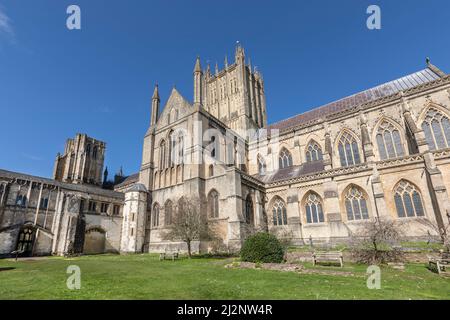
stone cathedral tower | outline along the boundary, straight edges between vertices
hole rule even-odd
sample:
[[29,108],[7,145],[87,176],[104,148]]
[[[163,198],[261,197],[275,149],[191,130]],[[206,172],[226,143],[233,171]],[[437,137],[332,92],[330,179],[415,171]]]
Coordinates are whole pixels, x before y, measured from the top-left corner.
[[53,178],[58,181],[79,184],[91,184],[100,186],[102,183],[102,178],[106,145],[104,142],[89,137],[85,134],[78,134],[72,139],[68,139],[65,146],[64,154],[62,155],[58,153],[55,162]]
[[194,105],[202,105],[208,112],[221,121],[228,127],[239,132],[245,137],[247,130],[262,128],[267,125],[266,104],[264,90],[264,84],[262,76],[258,71],[252,69],[252,65],[245,63],[245,53],[242,47],[238,45],[235,52],[235,62],[229,65],[225,56],[224,69],[219,70],[217,63],[213,74],[211,73],[210,66],[203,72],[201,69],[199,57],[197,59],[194,71]]

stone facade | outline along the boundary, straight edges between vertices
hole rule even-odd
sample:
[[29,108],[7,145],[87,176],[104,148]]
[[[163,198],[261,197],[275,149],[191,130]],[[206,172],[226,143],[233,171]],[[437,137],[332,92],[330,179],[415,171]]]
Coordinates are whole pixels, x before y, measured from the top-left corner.
[[[34,256],[55,254],[60,255],[67,254],[119,252],[120,247],[124,193],[103,189],[96,185],[101,183],[96,172],[101,172],[103,168],[104,143],[95,140],[84,135],[78,135],[75,139],[69,140],[63,157],[58,156],[59,162],[56,166],[62,168],[61,172],[73,172],[67,182],[58,181],[61,176],[56,175],[56,179],[49,179],[18,173],[0,170],[0,256],[8,256],[15,251],[19,251],[20,255],[29,256]],[[79,160],[92,157],[93,148],[87,147],[88,144],[79,145],[80,141],[93,142],[92,147],[98,146],[98,166],[92,166],[95,170],[85,170],[85,174],[76,175],[78,163],[87,162]],[[78,150],[73,158],[81,161],[73,161],[74,165],[69,170],[65,170],[65,156],[73,157],[72,150]],[[65,180],[69,176],[65,174],[61,180]],[[89,175],[96,178],[88,179]]]
[[[132,252],[153,252],[169,248],[187,249],[184,243],[163,240],[163,234],[184,198],[200,198],[200,208],[220,232],[220,244],[201,240],[194,242],[194,251],[206,251],[217,245],[223,249],[238,250],[249,232],[266,229],[280,237],[290,237],[296,244],[345,242],[364,222],[375,218],[388,219],[400,223],[406,238],[427,240],[438,235],[438,230],[448,226],[450,211],[450,77],[429,62],[423,70],[268,126],[263,76],[246,62],[244,49],[237,45],[234,63],[225,62],[223,70],[202,69],[200,59],[196,60],[193,73],[194,91],[193,103],[189,102],[174,88],[161,112],[159,90],[155,87],[151,101],[150,123],[143,142],[142,164],[139,172],[124,179],[114,186],[115,192],[98,187],[103,166],[104,144],[82,135],[68,141],[64,155],[58,155],[53,180],[0,171],[1,194],[0,211],[0,248],[4,254],[17,247],[20,232],[30,225],[34,236],[33,254],[64,253],[72,246],[80,243],[79,234],[83,235],[85,252],[111,251]],[[91,214],[81,209],[88,198],[99,202],[120,206],[120,211]],[[48,210],[41,210],[32,203],[40,200],[44,191],[50,193]],[[96,157],[86,152],[88,144],[98,147]],[[26,193],[31,202],[23,206],[18,195]]]
[[[188,196],[202,199],[211,223],[219,224],[224,245],[232,250],[239,248],[249,231],[256,229],[268,230],[282,237],[291,237],[296,244],[345,241],[368,219],[379,218],[399,221],[407,238],[428,240],[449,223],[450,204],[449,199],[450,129],[447,125],[450,114],[450,78],[431,63],[423,70],[277,123],[267,126],[264,91],[262,75],[245,62],[244,50],[238,45],[234,63],[229,66],[227,60],[223,70],[216,69],[212,76],[209,65],[203,72],[198,57],[194,69],[194,102],[191,106],[174,88],[160,116],[160,99],[157,86],[153,94],[150,126],[144,139],[142,167],[140,173],[127,185],[140,184],[149,192],[146,213],[149,223],[144,235],[144,251],[157,251],[168,246],[185,246],[161,240],[161,235],[167,227],[166,211],[172,214],[181,198]],[[424,124],[432,115],[439,120],[440,132],[430,133]],[[200,242],[198,248],[208,248],[212,245]],[[123,230],[133,227],[124,223]]]

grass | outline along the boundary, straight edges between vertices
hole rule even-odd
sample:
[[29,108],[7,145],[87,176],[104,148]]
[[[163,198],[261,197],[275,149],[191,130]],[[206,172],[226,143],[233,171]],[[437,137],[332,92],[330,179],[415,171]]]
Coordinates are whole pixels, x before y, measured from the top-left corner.
[[[0,299],[450,299],[450,278],[445,278],[429,271],[422,264],[408,264],[405,271],[395,270],[387,267],[382,269],[382,282],[380,290],[369,290],[366,286],[366,267],[362,265],[346,264],[343,270],[337,267],[314,267],[306,263],[305,268],[310,269],[342,271],[352,272],[354,276],[313,274],[247,269],[228,269],[223,267],[234,259],[203,258],[199,259],[181,259],[177,261],[159,261],[156,255],[145,254],[124,256],[113,255],[86,256],[74,258],[51,257],[40,259],[15,262],[11,260],[0,260],[0,268],[15,268],[10,270],[0,271]],[[69,290],[66,286],[67,277],[66,270],[69,265],[78,265],[81,270],[81,290]]]

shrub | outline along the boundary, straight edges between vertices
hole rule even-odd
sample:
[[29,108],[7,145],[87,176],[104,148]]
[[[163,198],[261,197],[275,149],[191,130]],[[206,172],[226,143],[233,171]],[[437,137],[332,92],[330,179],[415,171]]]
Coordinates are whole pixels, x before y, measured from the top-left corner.
[[241,252],[241,260],[246,262],[261,263],[281,263],[284,258],[284,249],[282,245],[278,239],[274,235],[267,233],[257,233],[247,238],[242,247]]

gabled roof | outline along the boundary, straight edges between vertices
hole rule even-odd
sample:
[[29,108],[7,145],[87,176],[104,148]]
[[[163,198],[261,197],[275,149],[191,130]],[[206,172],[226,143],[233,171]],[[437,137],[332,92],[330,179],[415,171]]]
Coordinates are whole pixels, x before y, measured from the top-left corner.
[[309,111],[267,126],[267,129],[277,129],[281,131],[324,117],[331,114],[355,107],[359,105],[398,93],[398,92],[413,88],[439,79],[447,75],[432,64],[429,64],[427,68],[395,80],[383,84],[347,97],[327,104]]

